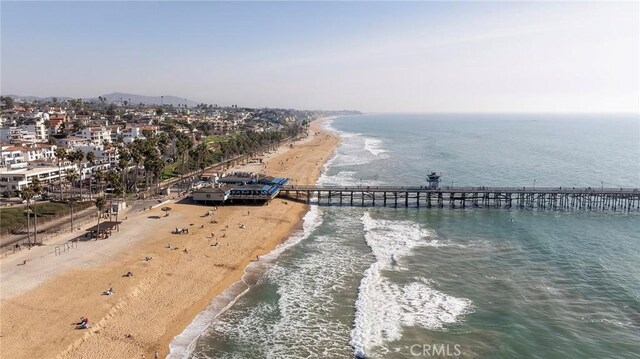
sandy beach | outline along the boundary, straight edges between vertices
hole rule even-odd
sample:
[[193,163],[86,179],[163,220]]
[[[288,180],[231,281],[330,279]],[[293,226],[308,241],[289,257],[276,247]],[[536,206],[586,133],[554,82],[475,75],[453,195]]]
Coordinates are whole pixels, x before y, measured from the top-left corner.
[[[127,214],[119,231],[106,240],[81,242],[68,252],[56,256],[50,245],[12,255],[0,261],[2,278],[0,297],[0,347],[4,358],[153,358],[156,350],[161,358],[167,354],[170,342],[223,290],[240,279],[246,266],[260,256],[270,252],[300,226],[302,218],[308,208],[303,204],[276,199],[266,206],[235,206],[219,207],[212,216],[204,216],[212,207],[196,205],[186,201],[170,201],[148,211]],[[269,155],[264,164],[249,164],[246,168],[252,170],[266,168],[270,175],[292,178],[292,183],[306,184],[315,182],[325,162],[331,155],[339,141],[337,136],[320,129],[321,121],[314,121],[311,126],[311,137]],[[90,329],[75,329],[81,315],[90,318]],[[179,235],[170,233],[177,227],[189,228],[189,234]],[[164,205],[173,208],[167,218],[161,210]],[[101,294],[111,286],[116,294],[109,296]],[[133,273],[132,277],[123,276],[129,271]]]

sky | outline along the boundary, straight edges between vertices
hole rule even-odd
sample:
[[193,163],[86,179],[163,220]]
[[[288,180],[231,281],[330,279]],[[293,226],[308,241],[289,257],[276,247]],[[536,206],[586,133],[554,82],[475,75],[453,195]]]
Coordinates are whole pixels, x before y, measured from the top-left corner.
[[115,91],[153,96],[172,95],[210,104],[328,110],[352,109],[370,112],[640,112],[640,6],[638,2],[206,2],[4,2],[0,2],[0,92],[4,95],[95,97]]

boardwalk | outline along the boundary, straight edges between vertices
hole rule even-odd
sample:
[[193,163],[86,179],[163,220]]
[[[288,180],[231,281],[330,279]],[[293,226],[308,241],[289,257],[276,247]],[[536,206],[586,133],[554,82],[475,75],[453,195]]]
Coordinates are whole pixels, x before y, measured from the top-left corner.
[[278,197],[320,205],[379,206],[391,207],[460,208],[523,208],[547,210],[587,210],[632,211],[640,210],[640,188],[567,188],[563,187],[551,188],[511,187],[445,187],[434,189],[423,186],[360,186],[354,187],[308,186],[283,186]]

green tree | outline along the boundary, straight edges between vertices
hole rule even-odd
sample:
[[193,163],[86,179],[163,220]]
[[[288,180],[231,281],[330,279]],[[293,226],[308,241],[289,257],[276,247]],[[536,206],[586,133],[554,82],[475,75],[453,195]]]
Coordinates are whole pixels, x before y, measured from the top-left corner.
[[127,192],[128,184],[127,185],[128,179],[128,171],[131,161],[131,157],[129,152],[127,148],[123,146],[119,146],[118,153],[119,154],[118,159],[118,167],[120,170],[122,177],[122,181],[123,189],[125,193]]
[[1,98],[0,96],[0,100],[2,104],[2,108],[5,109],[13,109],[15,105],[14,99],[8,96],[2,96]]
[[132,189],[135,192],[137,192],[138,184],[138,179],[140,166],[142,166],[144,162],[144,158],[141,149],[140,141],[137,140],[129,145],[129,151],[131,158],[131,162],[134,167],[133,172],[134,170],[134,177]]
[[34,193],[32,189],[28,186],[24,188],[21,191],[20,195],[22,199],[26,201],[26,205],[27,227],[27,236],[28,244],[31,245],[31,241],[30,220],[30,214],[31,210],[30,209],[30,205],[31,201],[34,196]]
[[73,203],[75,199],[74,196],[74,185],[73,185],[78,178],[79,176],[77,172],[74,168],[70,168],[65,170],[65,176],[66,180],[70,183],[72,194],[70,198],[68,200],[70,208],[71,216],[70,215],[71,231],[75,230],[74,229],[73,220],[74,219],[73,208]]
[[95,164],[96,156],[94,152],[91,151],[86,154],[86,160],[93,166]]
[[[92,168],[92,171],[95,164],[96,158],[96,156],[94,152],[90,151],[85,155],[87,161],[89,162]],[[89,194],[90,198],[88,199],[92,200],[92,193],[91,184],[93,177],[93,171],[92,173],[91,171],[91,176],[89,179]]]
[[58,182],[60,193],[60,199],[61,201],[63,197],[62,190],[62,175],[61,166],[63,162],[67,159],[67,152],[65,148],[58,147],[55,151],[55,155],[57,160],[57,164],[59,169],[58,175],[59,173]]
[[117,109],[115,104],[113,103],[111,103],[108,108],[106,112],[106,115],[111,116],[115,116],[117,113]]
[[121,186],[119,173],[114,170],[109,170],[106,174],[106,180],[109,182],[111,191],[110,199],[110,203],[109,220],[111,221],[112,212],[113,204],[113,200],[116,195],[116,188],[121,191]]
[[106,199],[102,196],[99,197],[95,199],[95,205],[98,211],[97,233],[98,236],[100,233],[100,221],[101,217],[106,205]]
[[[32,181],[29,186],[34,195],[34,197],[39,195],[42,191],[43,187],[41,182],[37,177],[32,179]],[[33,207],[34,221],[34,244],[37,244],[37,234],[38,236],[37,227],[37,207],[35,204],[35,200],[34,203]]]
[[79,171],[79,183],[78,181],[80,192],[80,197],[82,201],[82,189],[83,185],[82,170],[82,162],[85,158],[84,152],[78,149],[71,152],[71,153],[68,157],[71,161],[76,162],[77,162],[77,166]]
[[192,143],[191,138],[181,133],[176,142],[177,151],[181,162],[180,167],[180,173],[181,179],[185,172],[185,166],[189,152],[190,147],[191,149]]
[[101,168],[100,170],[96,170],[96,171],[93,176],[96,180],[98,187],[98,193],[102,194],[103,192],[103,186],[105,178],[105,174]]
[[156,194],[158,194],[159,184],[160,179],[165,163],[157,154],[146,158],[144,164],[145,170],[148,174],[152,175],[156,185]]

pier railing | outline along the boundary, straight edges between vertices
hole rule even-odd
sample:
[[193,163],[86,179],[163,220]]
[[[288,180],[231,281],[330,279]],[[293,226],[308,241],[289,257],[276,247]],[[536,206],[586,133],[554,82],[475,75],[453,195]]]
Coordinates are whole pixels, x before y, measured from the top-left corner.
[[336,186],[294,185],[282,187],[279,196],[312,204],[325,205],[373,206],[398,207],[433,207],[466,208],[470,207],[519,208],[564,210],[574,209],[581,210],[602,210],[625,211],[640,210],[640,188],[628,188],[526,187],[450,187],[430,188],[426,186]]

